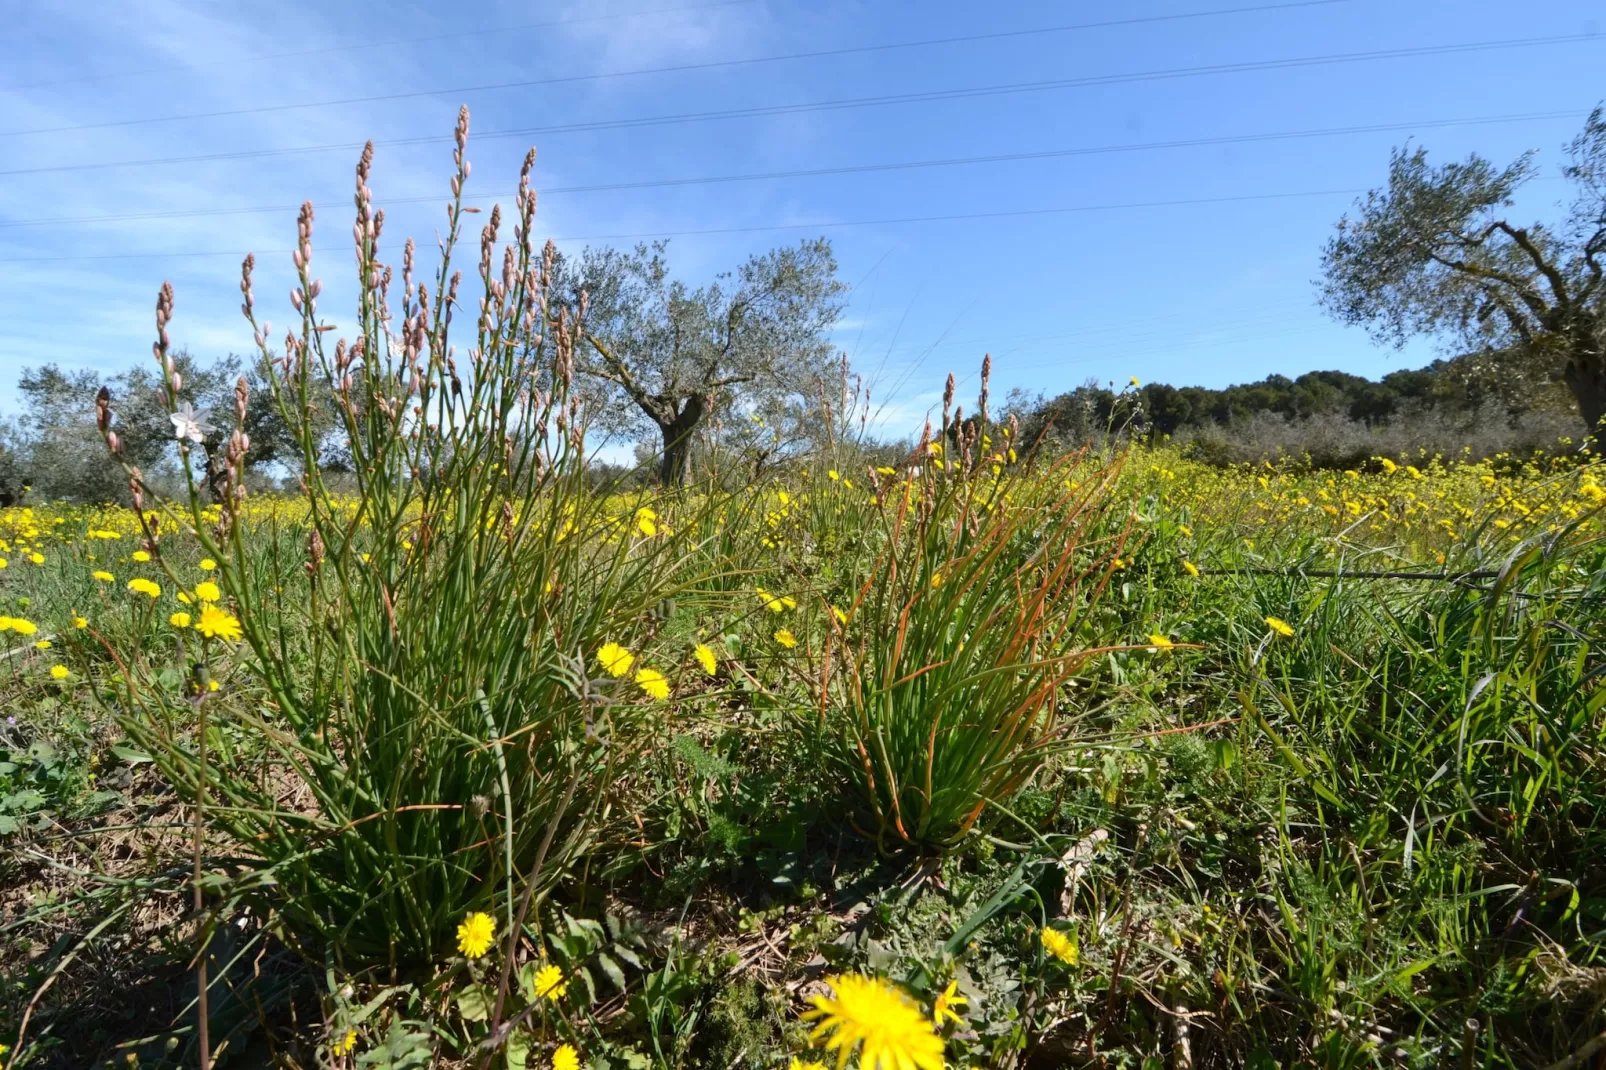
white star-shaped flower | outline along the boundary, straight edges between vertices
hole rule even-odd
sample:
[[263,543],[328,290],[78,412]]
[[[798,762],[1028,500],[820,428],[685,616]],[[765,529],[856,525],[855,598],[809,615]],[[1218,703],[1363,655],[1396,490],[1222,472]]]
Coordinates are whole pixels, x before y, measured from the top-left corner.
[[170,418],[174,426],[175,438],[180,440],[187,439],[198,444],[202,443],[207,434],[217,429],[208,422],[209,412],[205,409],[194,409],[189,402],[183,402]]

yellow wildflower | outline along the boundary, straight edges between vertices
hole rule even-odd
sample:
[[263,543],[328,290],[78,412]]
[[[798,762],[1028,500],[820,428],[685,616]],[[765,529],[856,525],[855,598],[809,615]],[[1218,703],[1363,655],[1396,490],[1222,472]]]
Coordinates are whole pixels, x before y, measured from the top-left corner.
[[780,629],[773,633],[773,639],[787,649],[794,648],[797,644],[797,640],[793,633],[786,629]]
[[1152,633],[1148,636],[1151,646],[1158,650],[1168,650],[1174,648],[1175,644],[1166,635],[1159,633]]
[[350,1054],[354,1050],[358,1035],[355,1029],[347,1031],[344,1037],[334,1042],[331,1046],[331,1050],[334,1055],[339,1056]]
[[87,628],[88,622],[86,618],[74,614],[71,619],[71,624],[74,629],[83,629]]
[[580,1057],[578,1052],[571,1044],[563,1043],[554,1052],[552,1060],[552,1070],[580,1070]]
[[144,563],[151,561],[151,556],[149,552],[143,550],[139,550],[132,553],[132,558],[135,562]]
[[651,508],[643,506],[637,509],[635,514],[636,528],[641,535],[651,537],[658,534],[657,515]]
[[536,973],[533,980],[533,987],[536,998],[555,1002],[563,997],[567,991],[567,984],[562,970],[554,964],[547,964]]
[[478,959],[487,954],[495,938],[495,923],[491,916],[483,912],[472,912],[457,927],[457,945],[459,952],[469,959]]
[[239,620],[231,614],[219,608],[214,603],[206,603],[202,608],[199,617],[194,623],[194,629],[209,639],[215,638],[230,642],[240,639],[243,633]]
[[1200,570],[1195,564],[1185,559],[1182,563],[1184,569],[1187,574],[1193,577],[1198,577],[1200,574]]
[[1079,962],[1079,947],[1074,935],[1068,935],[1056,929],[1046,928],[1040,932],[1040,941],[1044,949],[1060,961],[1069,966],[1076,966]]
[[707,644],[697,644],[693,652],[694,656],[707,675],[714,676],[717,671],[717,660],[714,651]]
[[839,1066],[845,1065],[855,1048],[859,1049],[859,1067],[866,1070],[943,1070],[943,1042],[924,1013],[909,997],[885,980],[857,975],[841,975],[826,980],[832,995],[817,995],[812,998],[813,1009],[804,1013],[803,1018],[816,1022],[809,1039],[836,1053]]
[[957,991],[957,980],[949,982],[944,991],[936,997],[933,1006],[932,1023],[939,1029],[943,1026],[945,1018],[957,1024],[962,1024],[962,1018],[954,1011],[953,1007],[966,1005],[969,1001]]
[[797,603],[794,597],[786,595],[776,596],[771,594],[762,588],[757,588],[756,592],[768,610],[774,613],[780,613],[785,610],[795,608]]
[[55,680],[64,680],[70,675],[69,671],[65,665],[58,664],[51,666],[50,673]]
[[218,602],[222,596],[220,590],[216,584],[209,581],[203,581],[195,585],[195,596],[204,602]]
[[99,570],[92,573],[93,578],[101,582],[113,582],[116,578],[109,572]]
[[127,583],[127,589],[133,592],[143,594],[153,599],[159,597],[161,593],[161,587],[155,582],[145,578],[137,578]]
[[170,625],[176,628],[188,628],[191,623],[191,616],[187,612],[179,611],[170,615],[169,620]]
[[[203,558],[199,563],[199,568],[204,571],[212,571],[216,569],[217,565],[216,561],[210,558]],[[353,1032],[353,1039],[355,1035]]]
[[1292,637],[1295,633],[1293,627],[1286,622],[1279,618],[1269,616],[1264,618],[1265,622],[1270,629],[1276,633],[1284,637]]
[[614,678],[621,678],[628,673],[635,659],[631,653],[617,643],[609,642],[597,651],[596,658],[600,666]]
[[644,667],[635,674],[635,683],[649,696],[660,701],[669,698],[669,685],[663,674],[653,669]]

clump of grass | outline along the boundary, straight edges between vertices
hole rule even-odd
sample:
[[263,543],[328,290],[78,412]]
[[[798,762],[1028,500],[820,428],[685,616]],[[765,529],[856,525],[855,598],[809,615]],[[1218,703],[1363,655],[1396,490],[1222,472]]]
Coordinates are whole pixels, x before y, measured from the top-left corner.
[[[304,518],[265,561],[239,518],[244,430],[232,438],[227,493],[219,514],[207,516],[192,476],[188,503],[150,502],[145,540],[160,554],[156,514],[189,533],[220,563],[221,609],[236,625],[255,687],[235,695],[207,690],[214,667],[237,656],[225,636],[189,639],[190,680],[167,688],[129,651],[123,726],[203,816],[208,841],[227,843],[288,936],[311,954],[361,964],[423,964],[451,953],[454,929],[467,910],[491,910],[505,935],[586,849],[610,783],[630,756],[647,689],[599,671],[594,653],[609,641],[629,645],[675,543],[612,523],[584,486],[584,430],[570,387],[576,323],[547,307],[555,250],[535,247],[528,156],[520,184],[513,238],[496,264],[500,206],[480,233],[482,297],[463,366],[450,340],[461,280],[450,259],[467,217],[466,110],[458,123],[450,223],[435,284],[414,281],[414,245],[405,244],[400,295],[378,253],[384,214],[371,208],[369,146],[357,168],[358,335],[327,345],[332,329],[318,316],[310,202],[298,220],[296,324],[276,356],[253,304],[251,257],[242,270],[244,305],[281,411],[302,445]],[[331,491],[318,465],[316,402],[335,398],[358,491],[354,499]],[[159,304],[157,358],[165,359],[171,289]],[[130,472],[137,508],[150,493],[138,471]],[[241,749],[217,745],[235,731],[250,742]],[[174,586],[193,586],[169,566]],[[235,416],[244,421],[243,380]],[[648,669],[637,647],[635,676]]]
[[1089,622],[1128,534],[1114,514],[1119,464],[1094,462],[1077,453],[1045,467],[1030,484],[1004,475],[1010,451],[1007,432],[996,428],[999,440],[954,421],[954,434],[921,440],[919,474],[887,478],[876,487],[880,508],[868,521],[882,529],[867,568],[853,579],[852,606],[830,620],[837,650],[822,659],[821,721],[823,752],[859,795],[859,826],[881,846],[941,852],[960,842],[991,802],[1007,800],[1037,770],[1068,728],[1062,685],[1081,665],[1104,650],[1085,643]]

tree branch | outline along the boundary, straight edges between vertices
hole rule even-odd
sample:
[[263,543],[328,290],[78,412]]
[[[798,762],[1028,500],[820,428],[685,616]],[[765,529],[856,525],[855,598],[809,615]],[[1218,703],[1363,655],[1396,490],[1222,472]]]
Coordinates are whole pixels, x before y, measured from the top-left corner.
[[673,414],[666,418],[655,400],[637,383],[627,367],[592,333],[586,332],[585,339],[602,358],[613,374],[596,371],[591,373],[620,385],[643,412],[660,425],[673,421]]
[[1550,306],[1519,279],[1506,273],[1483,267],[1464,260],[1450,259],[1428,249],[1426,256],[1433,261],[1453,270],[1479,278],[1498,283],[1511,288],[1536,317],[1542,317],[1550,311]]
[[1491,229],[1497,229],[1508,235],[1529,258],[1539,272],[1545,276],[1559,308],[1568,312],[1574,304],[1568,291],[1565,275],[1550,262],[1533,242],[1526,229],[1512,227],[1504,221],[1498,220],[1490,224]]

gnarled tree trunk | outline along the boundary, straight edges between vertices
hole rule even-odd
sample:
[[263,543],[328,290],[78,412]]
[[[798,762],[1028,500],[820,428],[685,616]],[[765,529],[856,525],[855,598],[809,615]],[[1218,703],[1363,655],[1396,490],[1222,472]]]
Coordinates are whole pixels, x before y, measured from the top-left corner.
[[1582,416],[1591,433],[1596,450],[1606,450],[1606,426],[1602,425],[1606,417],[1606,339],[1599,330],[1583,338],[1574,340],[1563,367],[1562,378],[1572,393]]
[[[690,451],[694,432],[712,406],[712,396],[693,393],[670,420],[656,419],[662,438],[662,453],[660,461],[660,484],[667,487],[681,485],[685,481],[689,466]],[[674,412],[672,400],[668,410]]]

